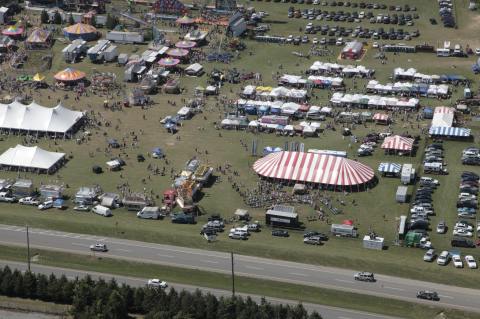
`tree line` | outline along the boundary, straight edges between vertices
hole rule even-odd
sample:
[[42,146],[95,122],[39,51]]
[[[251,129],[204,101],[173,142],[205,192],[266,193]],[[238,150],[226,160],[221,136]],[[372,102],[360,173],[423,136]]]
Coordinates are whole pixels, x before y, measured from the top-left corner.
[[129,314],[135,314],[144,315],[145,319],[321,319],[320,315],[316,312],[309,314],[301,304],[295,306],[283,305],[274,305],[264,300],[258,303],[249,298],[235,297],[217,297],[209,293],[205,294],[198,290],[194,292],[156,289],[144,287],[132,287],[125,284],[119,285],[114,279],[107,281],[102,279],[94,280],[89,276],[80,279],[70,280],[64,275],[57,277],[53,274],[47,276],[43,274],[12,270],[7,266],[0,270],[0,295],[14,297],[25,298],[70,305],[70,314],[76,319],[124,319],[131,318]]

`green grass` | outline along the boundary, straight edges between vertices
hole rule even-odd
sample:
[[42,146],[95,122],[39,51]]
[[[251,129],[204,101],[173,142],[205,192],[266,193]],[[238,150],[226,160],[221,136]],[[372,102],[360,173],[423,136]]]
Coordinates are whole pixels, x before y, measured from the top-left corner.
[[[127,182],[133,191],[147,190],[158,196],[171,185],[170,176],[149,176],[148,164],[179,172],[191,156],[196,156],[215,167],[228,163],[240,174],[232,178],[244,190],[255,188],[258,179],[251,168],[255,159],[241,145],[240,140],[250,145],[253,139],[259,139],[259,150],[268,145],[283,146],[286,141],[301,141],[309,148],[347,150],[353,154],[357,146],[349,149],[347,140],[343,140],[339,132],[328,131],[318,138],[282,137],[266,134],[254,135],[245,132],[221,131],[222,138],[212,125],[224,117],[224,107],[214,98],[209,98],[202,114],[185,123],[176,137],[166,133],[158,120],[176,112],[182,103],[182,98],[189,99],[195,85],[205,85],[207,78],[181,78],[181,85],[187,89],[186,94],[177,96],[160,94],[150,97],[156,102],[152,108],[142,111],[135,107],[115,112],[105,111],[102,106],[104,99],[119,101],[135,84],[123,84],[123,69],[115,64],[92,64],[87,59],[73,66],[91,75],[94,70],[115,72],[122,87],[118,96],[115,91],[111,97],[91,94],[77,102],[73,100],[74,93],[61,91],[44,91],[32,92],[36,101],[43,105],[54,106],[59,98],[68,107],[99,114],[113,125],[93,129],[90,141],[79,145],[73,140],[40,140],[38,145],[50,151],[62,151],[74,157],[56,175],[48,176],[25,173],[1,172],[0,178],[31,178],[37,186],[41,183],[63,183],[68,185],[67,193],[72,197],[80,186],[99,184],[106,191],[116,191],[116,186]],[[254,236],[247,242],[231,241],[223,234],[216,243],[208,244],[197,234],[201,226],[207,216],[200,217],[198,226],[172,225],[168,220],[156,222],[137,219],[134,214],[121,209],[115,210],[113,218],[105,219],[91,214],[52,210],[41,213],[33,208],[16,205],[0,204],[0,223],[23,225],[67,231],[125,238],[246,254],[355,269],[364,269],[381,273],[471,287],[475,287],[477,276],[475,271],[457,269],[424,263],[421,258],[424,251],[390,246],[395,238],[395,218],[408,212],[408,206],[395,203],[394,198],[399,179],[380,178],[378,186],[368,192],[351,194],[346,197],[339,193],[326,193],[336,199],[347,199],[342,215],[330,217],[333,222],[340,222],[345,219],[354,219],[362,235],[372,229],[385,238],[390,249],[380,252],[362,249],[360,240],[347,240],[334,238],[320,248],[303,245],[300,232],[285,240],[270,237],[268,230]],[[246,39],[247,50],[240,53],[240,59],[228,64],[205,63],[206,72],[215,68],[225,69],[235,67],[242,71],[257,71],[262,73],[265,84],[274,85],[271,75],[277,71],[298,74],[306,69],[316,60],[334,60],[341,48],[335,48],[334,56],[305,59],[292,56],[291,51],[307,52],[308,46],[297,47],[281,45],[258,43]],[[430,54],[388,54],[389,62],[385,65],[374,59],[374,50],[369,50],[366,57],[358,63],[376,69],[377,79],[386,82],[396,66],[414,67],[425,73],[460,73],[474,79],[473,88],[479,87],[469,69],[473,59],[437,58]],[[479,47],[478,39],[471,37],[478,15],[466,11],[466,0],[457,0],[459,29],[451,30],[429,25],[428,18],[436,15],[437,1],[409,1],[417,6],[421,18],[414,28],[419,28],[422,34],[415,43],[426,41],[435,45],[441,33],[443,39]],[[446,141],[446,158],[451,175],[440,177],[441,185],[434,195],[437,217],[432,218],[432,226],[443,217],[451,227],[455,220],[455,201],[460,172],[466,168],[479,172],[479,168],[460,166],[459,151],[472,143]],[[230,218],[236,208],[246,208],[241,197],[232,188],[226,176],[216,173],[218,180],[213,186],[205,189],[200,204],[208,214],[217,213]],[[308,22],[303,19],[287,19],[286,14],[289,4],[260,2],[243,2],[269,12],[269,20],[288,21],[283,24],[271,22],[272,34],[300,34],[298,30]],[[372,157],[358,159],[376,170],[381,161],[405,163],[410,162],[419,167],[420,155],[410,158],[384,155],[378,150]],[[124,152],[115,150],[108,154],[104,153],[107,137],[126,138],[129,145],[132,130],[139,136],[139,148],[128,147]],[[127,164],[121,172],[106,172],[101,175],[91,174],[91,167],[97,164],[102,165],[111,158],[120,154]],[[164,148],[170,163],[148,158],[143,164],[135,161],[137,153],[145,154],[157,146]],[[60,50],[66,45],[58,41],[53,48],[55,55],[52,70],[45,75],[51,84],[54,74],[68,65],[62,61]],[[330,226],[321,222],[306,222],[306,218],[313,213],[311,208],[299,205],[298,210],[308,229],[316,229],[326,232]],[[418,133],[417,123],[410,124],[397,117],[397,123],[392,127],[395,133]],[[450,236],[431,233],[433,244],[438,249],[449,249]],[[441,105],[450,104],[463,93],[459,87],[451,100],[420,99],[423,105]],[[6,135],[0,143],[1,151],[24,141],[21,137]],[[242,85],[225,85],[220,93],[228,98],[235,98]],[[323,106],[328,104],[328,91],[314,90],[318,98],[312,100],[312,104]],[[371,131],[382,131],[386,128],[368,124],[366,128],[357,126],[353,131],[359,137]],[[121,53],[143,52],[145,46],[119,45]],[[479,122],[471,122],[467,116],[467,124],[477,138],[480,132]],[[263,209],[250,209],[251,216],[262,222],[265,214]],[[462,253],[470,253],[480,258],[478,251],[464,249]],[[357,79],[358,88],[362,88],[366,81]],[[176,101],[177,107],[170,106],[166,101]],[[333,25],[337,23],[320,21],[316,23]],[[346,80],[347,88],[352,87],[352,80]],[[424,121],[419,125],[427,127],[430,122]],[[179,35],[169,35],[174,42]],[[304,5],[293,4],[297,7],[313,7]],[[356,207],[351,205],[353,198],[357,203]],[[195,153],[195,147],[203,153]],[[432,6],[436,12],[430,14]],[[407,3],[399,0],[394,3]]]
[[26,312],[37,312],[45,314],[50,314],[55,315],[62,316],[62,318],[66,318],[69,306],[57,304],[49,302],[45,302],[38,300],[33,300],[17,298],[2,296],[0,296],[0,310],[8,310]]
[[[235,287],[237,292],[248,293],[297,301],[320,304],[388,315],[392,315],[407,318],[432,318],[442,312],[449,318],[475,318],[474,314],[466,312],[423,305],[396,300],[356,294],[329,289],[311,287],[265,280],[254,279],[240,276],[236,276]],[[64,253],[51,252],[45,250],[33,249],[31,254],[38,254],[38,264],[58,267],[92,271],[103,273],[142,278],[159,277],[170,282],[181,283],[196,286],[229,290],[231,286],[231,276],[212,272],[178,268],[134,262]],[[7,260],[24,261],[26,249],[8,246],[0,246],[0,259]]]

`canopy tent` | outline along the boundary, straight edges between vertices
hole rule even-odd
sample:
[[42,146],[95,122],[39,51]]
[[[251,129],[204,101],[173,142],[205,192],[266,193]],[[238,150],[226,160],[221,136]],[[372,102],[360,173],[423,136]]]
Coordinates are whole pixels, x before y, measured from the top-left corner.
[[65,134],[71,132],[78,122],[79,123],[84,116],[83,112],[74,111],[67,109],[60,104],[53,108],[49,108],[41,106],[33,102],[29,105],[22,104],[17,101],[14,101],[9,104],[0,104],[0,129],[5,130],[16,130],[34,132],[40,132],[52,134]]
[[471,130],[467,128],[449,127],[445,127],[431,126],[429,130],[429,134],[433,136],[438,136],[459,137],[470,137],[471,135]]
[[377,122],[379,122],[388,123],[390,118],[389,115],[382,113],[375,113],[373,117],[373,120]]
[[454,109],[449,107],[436,107],[434,111],[432,122],[432,127],[450,127],[453,125],[454,115]]
[[195,21],[194,19],[189,17],[185,15],[186,16],[181,17],[176,20],[176,23],[182,25],[187,25],[195,23]]
[[393,135],[395,136],[386,137],[383,142],[381,146],[382,149],[392,150],[403,151],[410,151],[413,149],[414,139],[400,136],[398,135]]
[[181,60],[172,58],[168,57],[170,58],[163,58],[158,61],[158,64],[165,67],[172,67],[177,65],[181,62],[179,61]]
[[402,168],[402,165],[397,163],[393,163],[383,162],[379,164],[378,171],[382,173],[388,173],[399,174]]
[[367,183],[373,179],[374,173],[371,168],[359,162],[340,157],[313,153],[295,152],[283,151],[270,154],[256,161],[253,166],[254,171],[258,174],[264,177],[299,182],[305,182],[335,186],[358,186]]
[[196,46],[197,45],[196,42],[192,41],[180,41],[175,44],[176,49],[177,48],[186,49],[190,49]]
[[39,73],[37,73],[33,76],[32,80],[36,82],[42,82],[45,78],[45,76]]
[[33,147],[26,147],[21,145],[17,145],[13,148],[10,148],[0,155],[0,166],[3,168],[15,168],[25,170],[31,169],[51,173],[56,170],[65,157],[65,153],[48,152],[42,149],[37,146]]
[[184,57],[188,55],[189,51],[185,49],[177,48],[172,48],[167,51],[166,54],[172,57]]
[[86,74],[84,72],[71,68],[67,68],[55,74],[54,78],[59,81],[66,82],[71,82],[78,81],[84,78],[85,78]]
[[91,41],[96,39],[97,37],[97,32],[96,28],[88,24],[78,23],[67,27],[63,29],[65,37],[67,37],[69,40],[82,39],[86,41]]
[[36,28],[31,33],[28,38],[27,38],[25,43],[27,47],[31,49],[34,48],[44,48],[50,46],[51,42],[51,32],[47,30]]
[[7,28],[3,30],[2,29],[2,34],[8,36],[13,37],[17,37],[22,35],[24,31],[24,29],[23,27],[19,27],[15,25],[12,25]]

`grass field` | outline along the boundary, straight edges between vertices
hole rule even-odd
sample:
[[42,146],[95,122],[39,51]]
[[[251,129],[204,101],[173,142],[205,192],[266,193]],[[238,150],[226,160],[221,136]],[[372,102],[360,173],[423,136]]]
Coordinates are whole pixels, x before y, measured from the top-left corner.
[[[450,319],[464,319],[475,318],[474,314],[466,312],[390,299],[362,295],[321,288],[317,288],[265,280],[253,279],[236,275],[235,290],[239,292],[288,299],[303,302],[314,303],[382,314],[399,316],[403,318],[432,318],[441,313]],[[195,286],[229,290],[231,286],[231,277],[228,275],[196,270],[178,268],[133,262],[116,260],[108,258],[96,258],[89,256],[85,256],[34,249],[31,253],[37,255],[37,264],[67,268],[142,278],[155,278],[159,277],[168,282],[181,283]],[[0,259],[5,260],[24,261],[26,250],[7,246],[0,246]],[[389,305],[388,309],[383,307],[385,303]]]
[[[57,99],[70,108],[94,112],[113,124],[94,129],[90,141],[79,145],[73,140],[40,140],[38,145],[48,150],[65,152],[73,157],[56,175],[50,176],[8,172],[0,172],[0,178],[29,177],[38,185],[42,182],[69,184],[68,195],[72,196],[80,186],[99,184],[106,191],[116,191],[116,186],[127,181],[133,191],[151,190],[158,196],[171,184],[170,176],[149,175],[146,167],[150,164],[180,171],[189,158],[196,156],[214,166],[229,164],[240,174],[232,178],[245,189],[254,188],[259,178],[250,169],[255,159],[241,145],[241,140],[249,145],[253,139],[259,139],[259,150],[268,145],[283,146],[286,141],[301,141],[308,148],[345,150],[354,153],[356,146],[350,148],[339,132],[328,131],[318,138],[303,139],[233,131],[217,131],[213,125],[224,117],[223,105],[216,106],[216,98],[209,98],[204,113],[184,123],[178,134],[172,135],[165,132],[159,121],[163,116],[174,114],[182,103],[181,98],[191,98],[194,86],[207,84],[207,76],[199,78],[181,78],[181,84],[188,90],[181,96],[158,94],[152,97],[156,104],[150,109],[127,108],[115,112],[103,110],[103,100],[120,101],[122,96],[103,96],[90,94],[77,102],[73,100],[73,93],[44,91],[32,92],[36,102],[43,105],[54,106]],[[355,269],[363,269],[381,273],[472,287],[478,287],[478,271],[440,267],[420,261],[423,251],[392,246],[396,229],[395,218],[408,212],[408,205],[395,204],[394,195],[400,180],[379,177],[379,184],[368,192],[350,194],[330,193],[331,197],[346,200],[343,214],[330,217],[333,222],[354,219],[362,235],[371,229],[385,237],[390,249],[380,252],[361,249],[361,240],[332,239],[322,247],[303,246],[301,233],[294,233],[287,241],[271,237],[268,230],[255,235],[247,242],[231,241],[223,234],[216,243],[207,244],[198,234],[200,226],[207,216],[200,217],[198,226],[170,224],[169,220],[157,221],[138,220],[133,213],[119,209],[114,211],[114,218],[106,219],[86,213],[76,213],[71,209],[64,211],[51,210],[42,212],[32,208],[16,205],[0,204],[0,223],[34,226],[74,232],[95,234],[225,251]],[[276,71],[297,74],[306,70],[315,60],[334,61],[340,49],[335,47],[333,56],[305,59],[292,56],[291,51],[307,52],[308,46],[295,47],[286,45],[266,44],[245,40],[248,49],[240,54],[240,58],[228,65],[205,63],[207,72],[215,67],[221,69],[236,67],[241,70],[261,72],[266,85],[275,85],[271,77]],[[366,57],[358,63],[375,69],[379,80],[386,82],[395,67],[414,67],[426,74],[460,73],[474,80],[472,88],[477,89],[478,83],[469,69],[475,59],[437,58],[431,54],[387,54],[388,62],[385,66],[373,58],[375,51],[369,50]],[[480,46],[479,39],[471,37],[477,24],[477,15],[466,11],[467,0],[457,0],[459,30],[451,30],[429,25],[428,17],[437,15],[436,0],[423,1],[395,1],[395,3],[415,3],[421,18],[413,28],[420,29],[422,36],[415,41],[436,44],[445,40]],[[467,168],[460,165],[460,151],[473,143],[447,141],[446,145],[446,159],[450,175],[440,177],[441,185],[434,195],[437,216],[432,219],[432,225],[442,218],[451,226],[455,219],[455,203],[460,172]],[[245,208],[242,198],[233,190],[226,176],[216,173],[217,179],[213,186],[205,189],[200,204],[208,214],[217,213],[230,218],[236,208]],[[244,3],[270,13],[272,30],[270,34],[299,34],[299,27],[304,27],[307,20],[286,18],[287,9],[291,4],[256,2]],[[377,150],[373,156],[359,159],[376,170],[381,161],[412,163],[419,169],[421,148],[419,154],[414,158],[387,156]],[[136,132],[140,146],[104,154],[107,137],[131,140],[130,132]],[[128,163],[121,172],[106,172],[101,175],[91,174],[91,166],[97,164],[102,165],[112,157],[119,155]],[[95,70],[115,72],[121,82],[123,69],[113,64],[92,64],[87,59],[72,66],[90,74]],[[149,158],[142,164],[135,160],[137,153],[145,154],[158,145],[165,150],[170,163]],[[58,40],[53,49],[55,56],[52,68],[46,78],[51,84],[53,74],[69,65],[63,62],[60,51],[66,45]],[[430,122],[408,123],[397,117],[397,123],[393,127],[394,132],[418,134],[418,125],[428,126]],[[330,226],[321,222],[307,222],[305,218],[313,213],[311,207],[299,206],[298,210],[308,229],[328,230]],[[450,235],[431,234],[433,244],[439,250],[449,248]],[[459,88],[451,100],[421,99],[422,105],[449,105],[462,94],[463,88]],[[361,137],[372,131],[382,131],[386,128],[369,124],[365,127],[354,128],[354,134]],[[328,91],[315,90],[316,98],[311,103],[322,106],[328,105]],[[220,93],[233,99],[241,89],[241,85],[225,85]],[[23,137],[5,136],[0,145],[2,150],[22,142]],[[120,45],[120,52],[142,52],[146,46]],[[468,121],[467,126],[472,128],[478,145],[480,122]],[[249,209],[254,218],[263,221],[264,210]],[[126,84],[122,91],[128,92],[135,85]],[[475,250],[463,250],[476,256],[480,256]],[[357,80],[358,87],[362,88],[366,81]],[[346,80],[347,88],[352,88],[352,80]],[[176,107],[167,104],[167,100],[176,102]],[[295,7],[312,7],[296,4]],[[478,172],[479,168],[467,167]],[[420,147],[427,143],[422,139]],[[350,204],[354,198],[357,205]]]

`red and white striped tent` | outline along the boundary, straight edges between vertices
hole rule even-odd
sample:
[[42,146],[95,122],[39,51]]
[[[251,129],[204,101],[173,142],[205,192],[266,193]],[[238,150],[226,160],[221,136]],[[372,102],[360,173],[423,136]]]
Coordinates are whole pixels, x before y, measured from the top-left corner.
[[254,171],[258,174],[264,177],[299,182],[313,183],[336,186],[356,186],[364,184],[372,180],[374,176],[374,171],[369,167],[359,162],[342,157],[313,153],[283,151],[270,154],[256,161],[253,166]]
[[384,113],[375,113],[373,117],[373,120],[377,122],[389,123],[388,122],[390,118],[389,115],[388,115]]
[[434,113],[443,114],[454,114],[454,109],[450,107],[449,107],[440,106],[435,108]]
[[414,139],[400,136],[398,135],[393,135],[395,136],[386,137],[383,142],[381,146],[382,149],[401,151],[410,151],[413,149]]

